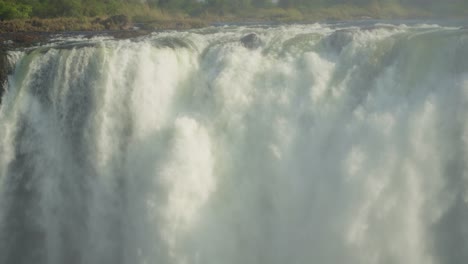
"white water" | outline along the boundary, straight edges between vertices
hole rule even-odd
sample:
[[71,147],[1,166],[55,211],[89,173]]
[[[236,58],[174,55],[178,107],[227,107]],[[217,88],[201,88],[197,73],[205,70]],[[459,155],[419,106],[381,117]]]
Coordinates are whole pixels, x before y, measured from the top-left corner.
[[[135,40],[67,39],[12,56],[17,61],[0,109],[0,263],[169,264],[203,264],[410,263],[414,264],[461,263],[468,261],[468,30],[427,25],[413,26],[378,25],[370,27],[308,25],[276,27],[231,27],[161,33]],[[242,46],[238,39],[251,32],[256,32],[264,44],[252,51]]]

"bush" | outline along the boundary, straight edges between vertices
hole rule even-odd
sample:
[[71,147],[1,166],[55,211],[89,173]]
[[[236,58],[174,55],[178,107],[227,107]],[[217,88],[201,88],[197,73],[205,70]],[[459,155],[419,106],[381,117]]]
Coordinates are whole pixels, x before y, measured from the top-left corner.
[[32,7],[28,5],[20,4],[9,2],[0,1],[0,20],[15,19],[20,19],[29,18],[32,11]]

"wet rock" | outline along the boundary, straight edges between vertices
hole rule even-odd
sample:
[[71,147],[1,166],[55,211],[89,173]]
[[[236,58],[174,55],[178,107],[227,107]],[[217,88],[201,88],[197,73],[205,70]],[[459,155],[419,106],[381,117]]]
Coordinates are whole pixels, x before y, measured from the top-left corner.
[[0,104],[5,90],[6,88],[6,83],[7,77],[11,69],[9,64],[8,59],[6,52],[7,51],[1,50],[0,51]]
[[126,31],[119,31],[110,33],[110,35],[114,37],[116,39],[126,39],[135,38],[147,35],[151,33],[151,31],[145,30],[130,30]]
[[171,37],[167,37],[165,38],[161,38],[153,42],[154,46],[159,47],[168,47],[173,49],[182,48],[191,48],[191,45],[188,43],[184,41],[179,38]]
[[259,48],[262,44],[261,40],[258,36],[258,35],[254,33],[250,33],[241,38],[240,41],[244,47],[248,48],[249,49],[254,49]]
[[15,33],[17,34],[12,34],[12,41],[18,45],[19,46],[29,46],[36,45],[44,40],[43,36],[40,35],[35,33]]
[[345,29],[343,30],[338,30],[326,38],[325,41],[326,46],[327,46],[337,53],[341,53],[344,47],[353,41],[353,32],[354,31]]
[[16,33],[6,33],[0,34],[0,47],[3,51],[32,46],[37,45],[41,43],[46,40],[45,36],[43,34],[34,32],[20,32]]

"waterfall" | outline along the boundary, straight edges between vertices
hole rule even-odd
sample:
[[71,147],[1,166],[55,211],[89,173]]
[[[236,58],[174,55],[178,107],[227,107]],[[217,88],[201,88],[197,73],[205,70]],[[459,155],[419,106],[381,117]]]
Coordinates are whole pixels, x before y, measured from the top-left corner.
[[[60,37],[42,46],[8,53],[15,67],[8,79],[0,110],[0,263],[13,264],[242,264],[318,263],[322,264],[465,263],[468,258],[468,30],[462,27],[378,24],[363,26],[344,23],[276,26],[227,26],[175,32],[161,32],[133,39]],[[242,45],[240,38],[254,33],[259,47]]]

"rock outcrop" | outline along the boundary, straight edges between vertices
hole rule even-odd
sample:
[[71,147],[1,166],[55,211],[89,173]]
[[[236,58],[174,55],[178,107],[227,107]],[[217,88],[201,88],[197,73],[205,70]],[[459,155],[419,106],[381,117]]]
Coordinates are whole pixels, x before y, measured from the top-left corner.
[[254,33],[250,33],[242,37],[240,40],[243,46],[249,49],[254,49],[259,48],[262,44],[262,42],[258,35]]
[[9,64],[7,55],[5,50],[0,49],[0,104],[5,90],[6,89],[6,85],[7,77],[11,69]]

